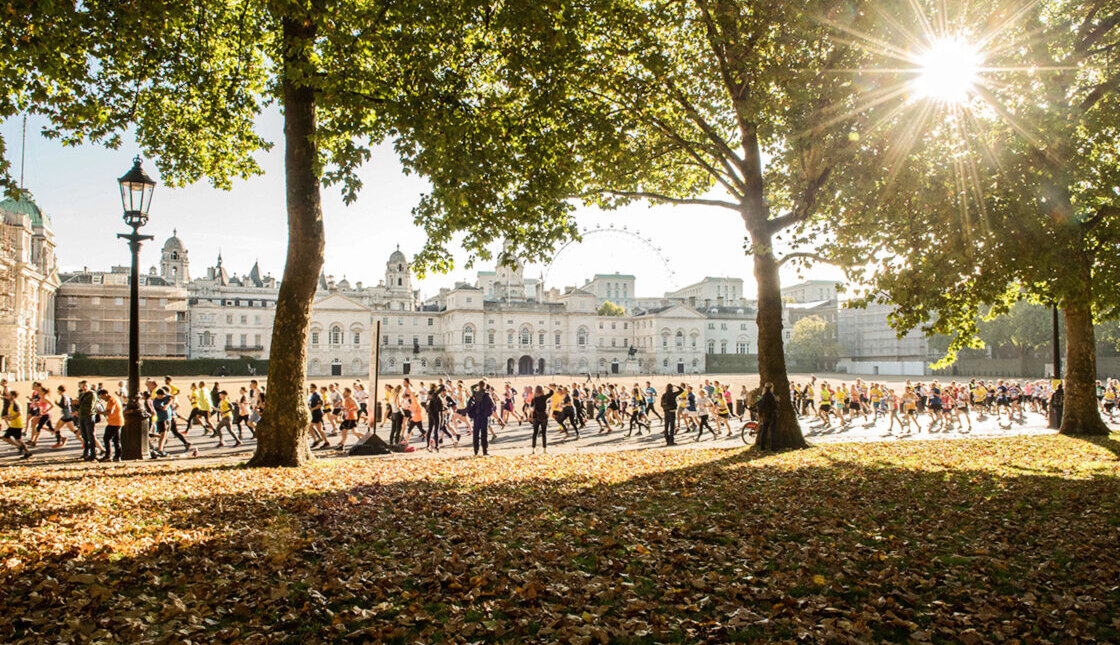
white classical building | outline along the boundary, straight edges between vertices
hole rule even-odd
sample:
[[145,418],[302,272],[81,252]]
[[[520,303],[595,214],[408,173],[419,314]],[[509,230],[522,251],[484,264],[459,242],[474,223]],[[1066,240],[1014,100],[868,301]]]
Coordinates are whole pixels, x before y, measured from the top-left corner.
[[[598,274],[583,287],[545,289],[541,281],[525,278],[522,264],[499,260],[493,270],[479,271],[474,283],[461,283],[422,302],[413,285],[410,261],[398,247],[386,260],[383,280],[373,287],[321,274],[312,311],[308,350],[308,375],[314,377],[334,376],[361,377],[369,374],[374,344],[378,344],[381,374],[464,375],[698,373],[705,370],[705,353],[752,353],[757,350],[753,308],[741,302],[741,280],[718,279],[718,284],[703,282],[698,297],[709,305],[698,310],[679,297],[636,299],[634,276]],[[188,358],[268,358],[279,282],[255,265],[244,275],[229,274],[219,253],[216,264],[192,276],[188,250],[177,234],[164,241],[158,271],[149,277],[186,294],[185,352]],[[607,298],[629,308],[625,317],[598,316],[597,308]],[[737,301],[733,305],[715,304],[725,299]],[[92,307],[90,315],[103,315]]]
[[57,269],[54,238],[49,219],[25,193],[18,199],[6,198],[0,202],[0,318],[0,373],[13,380],[27,380],[45,376],[48,371],[59,372],[60,362],[56,361],[55,300],[60,281]]

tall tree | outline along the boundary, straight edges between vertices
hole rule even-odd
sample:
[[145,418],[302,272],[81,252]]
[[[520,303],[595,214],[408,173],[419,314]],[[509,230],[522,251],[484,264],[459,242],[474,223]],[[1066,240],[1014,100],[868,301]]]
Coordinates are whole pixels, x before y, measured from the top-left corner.
[[[518,24],[505,26],[498,40],[509,53],[509,76],[483,102],[498,128],[460,128],[455,157],[481,157],[489,162],[464,167],[441,165],[431,173],[435,195],[451,192],[463,194],[461,201],[441,200],[455,209],[451,214],[424,203],[417,220],[427,228],[429,243],[417,259],[421,265],[441,266],[454,232],[463,230],[470,241],[494,239],[493,214],[515,204],[525,221],[540,220],[565,225],[575,199],[609,208],[636,200],[706,207],[713,213],[712,228],[743,223],[758,289],[759,372],[780,393],[788,391],[779,274],[783,263],[808,259],[811,249],[778,252],[802,240],[797,232],[813,215],[835,169],[849,159],[855,148],[852,134],[865,114],[852,118],[836,118],[854,108],[858,88],[852,76],[830,71],[859,65],[863,51],[829,35],[828,20],[855,27],[868,15],[848,1],[816,0],[805,3],[762,3],[743,0],[684,0],[677,2],[601,0],[586,3],[548,2],[522,9]],[[783,395],[775,446],[792,449],[806,446],[791,401]],[[460,111],[448,110],[437,115],[443,121],[465,118]],[[519,169],[505,176],[481,170],[493,166]],[[505,191],[507,185],[525,186],[527,190]],[[517,159],[517,164],[494,161],[499,158]]]
[[795,359],[804,364],[811,363],[815,369],[834,369],[839,356],[839,347],[836,335],[836,323],[829,323],[819,316],[808,316],[800,319],[794,324],[790,342],[790,353]]
[[1052,316],[1049,308],[1024,300],[1018,300],[1006,307],[1002,306],[990,309],[982,318],[978,326],[978,338],[994,351],[1009,347],[1020,361],[1021,373],[1027,374],[1026,361],[1034,351],[1052,342]]
[[[261,111],[276,103],[283,113],[288,232],[288,253],[277,304],[270,359],[268,398],[251,465],[301,465],[310,457],[306,437],[309,415],[303,394],[309,319],[325,243],[320,201],[321,183],[339,185],[347,201],[354,201],[361,186],[357,171],[375,145],[391,137],[408,165],[425,144],[408,133],[435,130],[425,111],[441,106],[469,106],[469,86],[491,82],[494,61],[485,54],[493,48],[477,32],[502,5],[481,0],[154,0],[143,2],[88,0],[80,3],[41,1],[11,4],[0,20],[0,41],[6,45],[0,60],[0,118],[24,112],[47,116],[46,134],[74,145],[88,140],[117,148],[131,129],[144,152],[155,159],[165,183],[177,186],[207,177],[220,188],[260,171],[253,154],[272,146],[254,129]],[[445,194],[437,194],[425,202],[438,207]],[[520,228],[532,236],[539,228],[531,223]],[[11,188],[6,165],[0,178]]]
[[[971,42],[975,61],[944,72],[943,81],[961,88],[958,96],[901,97],[884,127],[901,134],[892,140],[863,139],[862,167],[848,166],[832,214],[838,242],[833,252],[897,307],[894,319],[903,330],[918,327],[955,336],[949,352],[976,344],[978,312],[988,305],[1004,306],[1024,294],[1042,303],[1057,303],[1063,312],[1066,331],[1066,394],[1061,433],[1079,435],[1107,434],[1094,398],[1095,363],[1094,318],[1110,318],[1120,312],[1120,150],[1115,144],[1120,137],[1120,73],[1114,65],[1120,44],[1120,5],[1114,0],[1047,0],[976,5],[910,4],[925,11],[899,11],[859,35],[869,51],[881,53],[877,62],[881,77],[896,74],[900,57],[911,69],[897,78],[899,86],[923,79],[924,69],[912,69],[941,41]],[[907,43],[885,48],[882,43]]]

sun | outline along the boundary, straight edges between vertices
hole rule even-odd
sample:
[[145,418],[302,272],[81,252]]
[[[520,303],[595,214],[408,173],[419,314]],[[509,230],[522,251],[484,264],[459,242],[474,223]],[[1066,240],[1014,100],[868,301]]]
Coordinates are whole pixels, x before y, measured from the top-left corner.
[[965,103],[979,83],[980,69],[984,59],[978,48],[960,36],[933,40],[926,49],[918,53],[914,60],[916,67],[916,76],[911,83],[911,90],[916,97],[948,103],[958,104]]

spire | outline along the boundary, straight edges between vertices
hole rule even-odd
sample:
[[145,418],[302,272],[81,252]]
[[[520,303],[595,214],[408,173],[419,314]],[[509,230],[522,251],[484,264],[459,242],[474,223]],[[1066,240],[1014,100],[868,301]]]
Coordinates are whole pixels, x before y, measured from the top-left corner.
[[222,266],[222,256],[220,248],[219,250],[217,260],[217,268],[221,268]]

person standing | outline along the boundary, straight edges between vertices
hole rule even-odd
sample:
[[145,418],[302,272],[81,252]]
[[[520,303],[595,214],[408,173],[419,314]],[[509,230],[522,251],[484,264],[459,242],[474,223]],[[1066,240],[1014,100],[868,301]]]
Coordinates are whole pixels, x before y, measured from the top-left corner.
[[766,383],[758,404],[760,420],[760,425],[755,445],[762,450],[769,451],[773,449],[774,436],[779,408],[777,398],[773,392],[773,383]]
[[427,410],[428,427],[427,434],[427,449],[432,450],[439,451],[440,439],[440,431],[445,407],[443,398],[444,388],[443,384],[438,385],[432,384],[426,404]]
[[100,461],[121,461],[121,454],[120,431],[124,423],[123,410],[120,400],[117,396],[110,394],[108,390],[102,389],[97,393],[104,405],[106,422],[103,439],[105,453]]
[[471,398],[467,406],[467,414],[471,418],[473,426],[472,430],[474,454],[478,457],[480,446],[484,457],[488,455],[488,423],[495,410],[493,400],[484,381],[480,381],[473,390]]
[[79,392],[77,409],[78,425],[83,447],[82,460],[87,461],[94,461],[97,457],[97,444],[94,432],[94,417],[96,402],[96,395],[89,387],[87,381],[81,380],[78,385]]
[[547,453],[547,427],[550,398],[554,394],[550,388],[546,393],[543,387],[537,385],[531,400],[531,418],[533,431],[532,438],[532,453],[535,453],[537,438],[539,433],[541,441],[543,453]]
[[661,398],[661,404],[664,415],[664,434],[666,445],[670,446],[675,445],[676,421],[677,397],[678,393],[670,382],[666,387],[665,391]]

